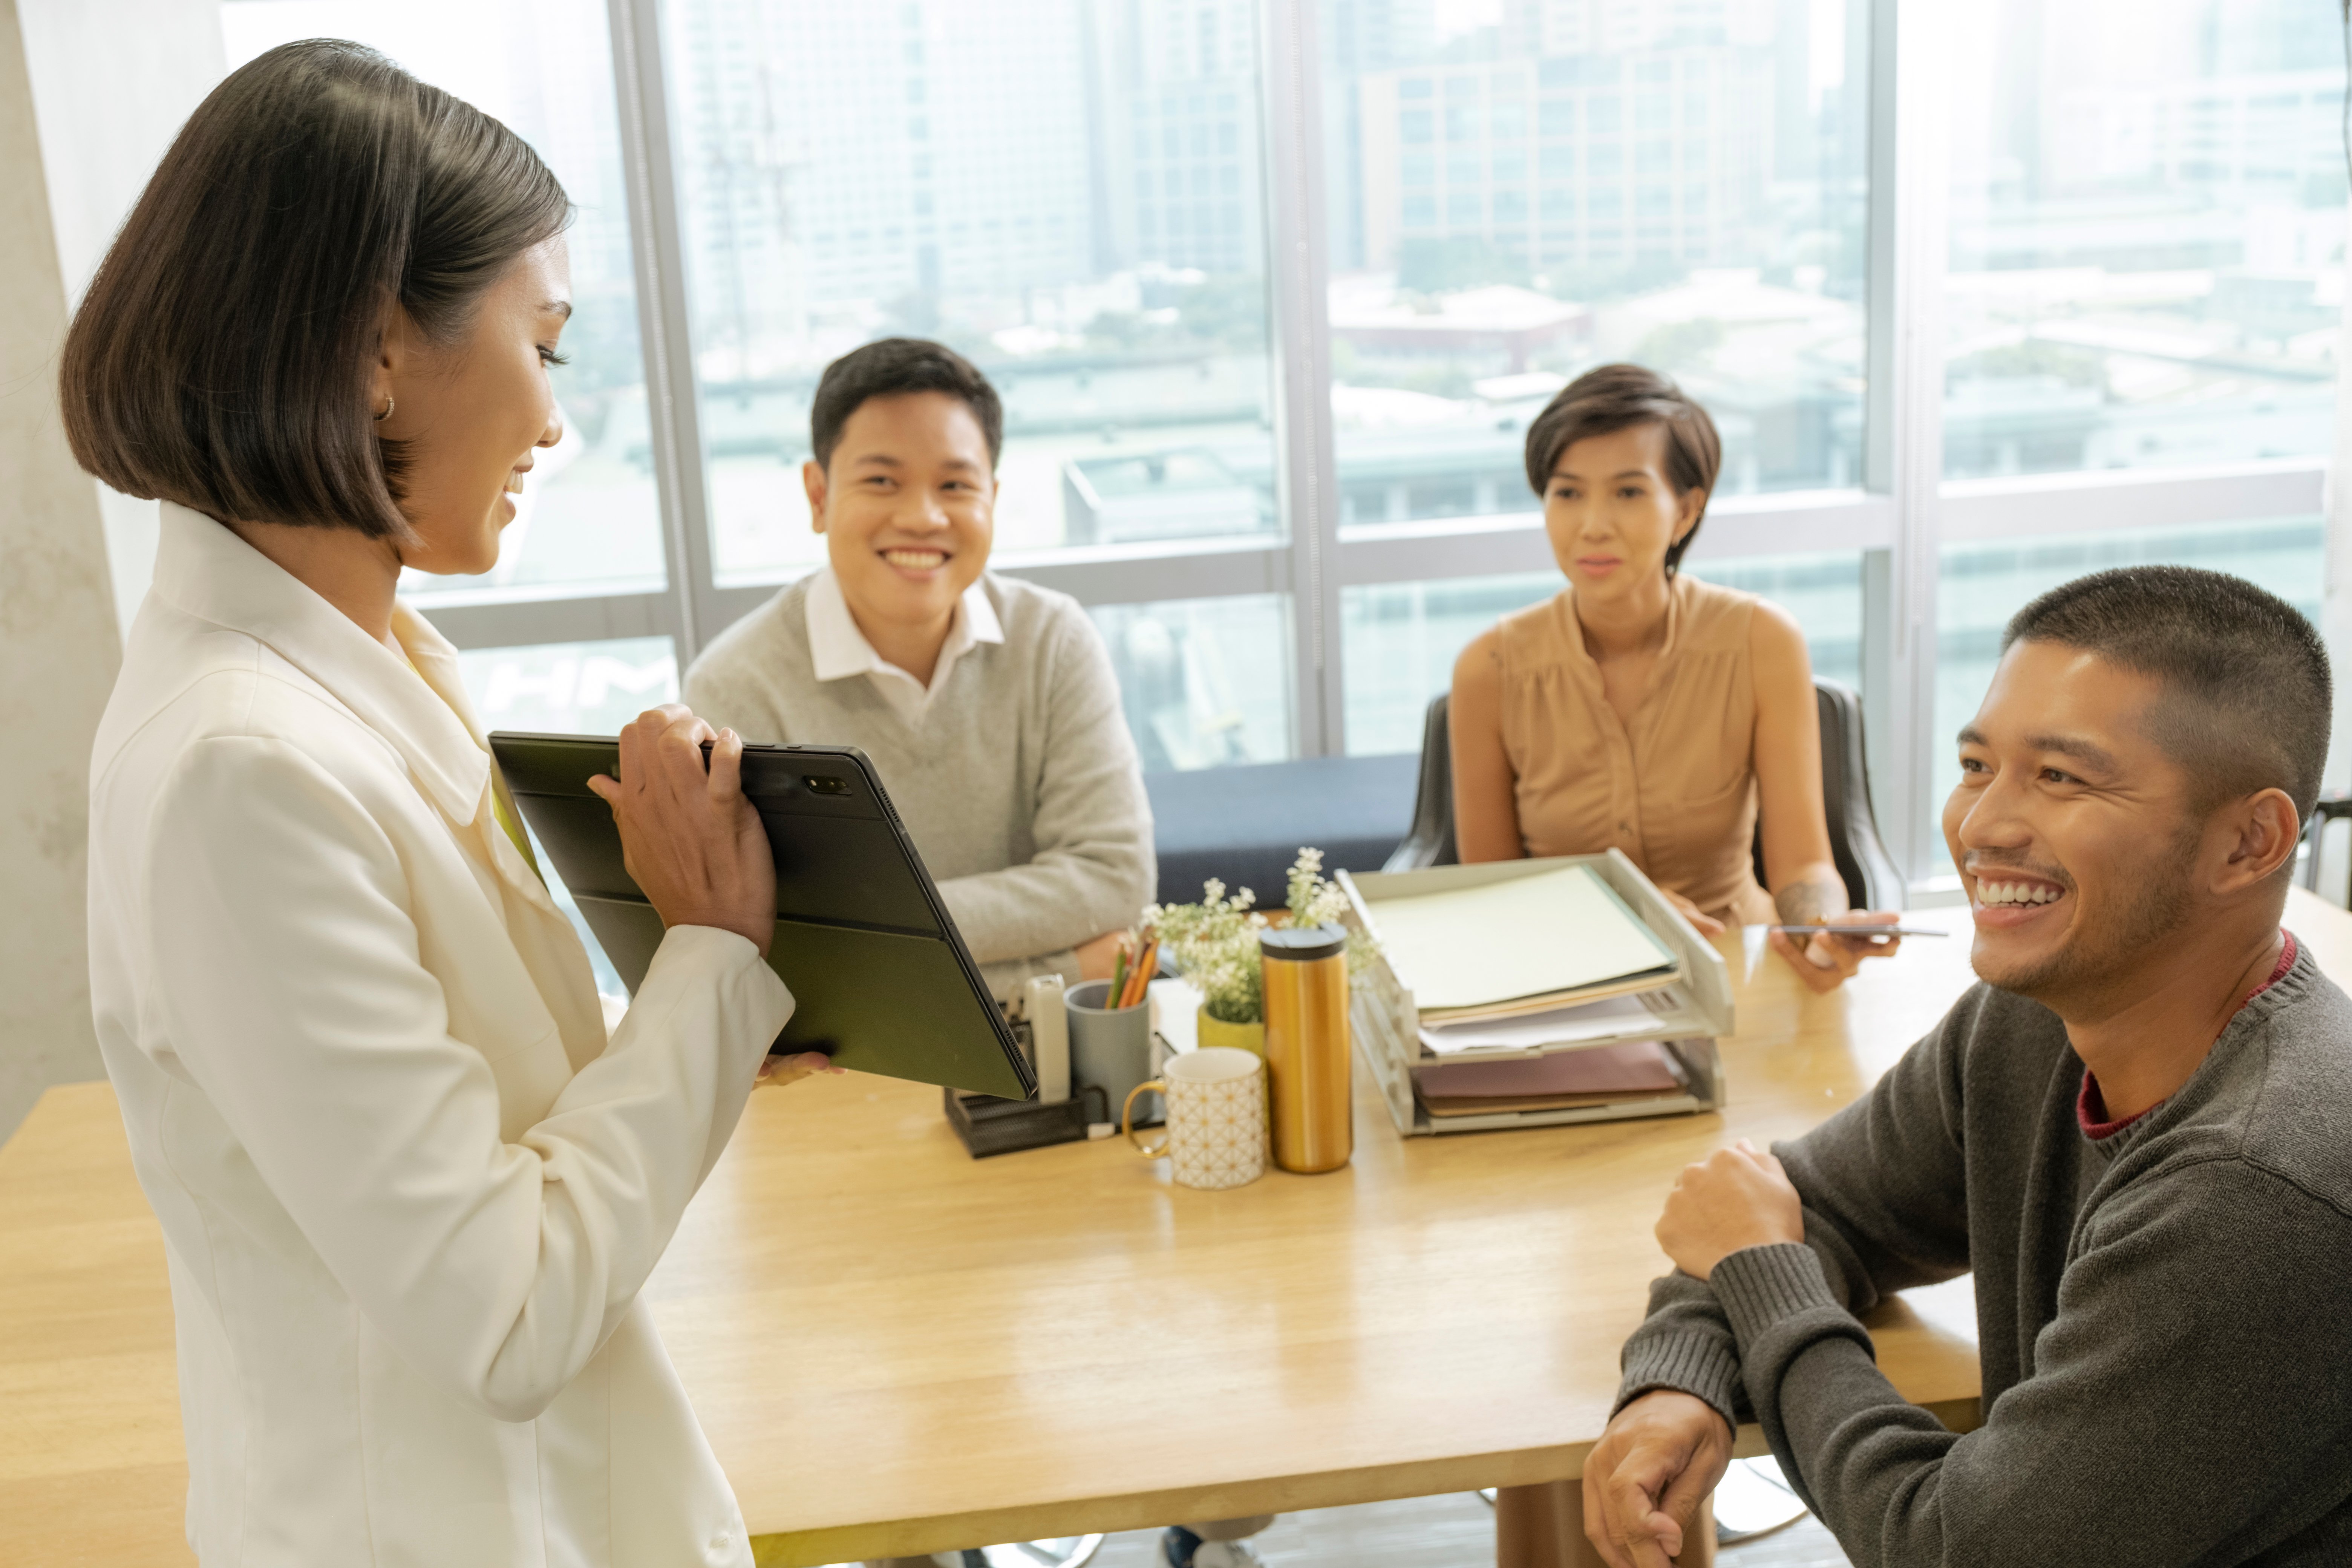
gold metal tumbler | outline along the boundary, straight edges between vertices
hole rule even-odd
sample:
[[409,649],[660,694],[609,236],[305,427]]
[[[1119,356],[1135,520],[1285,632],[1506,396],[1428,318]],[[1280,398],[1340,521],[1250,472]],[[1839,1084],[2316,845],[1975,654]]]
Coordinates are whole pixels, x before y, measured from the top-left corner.
[[1260,933],[1266,1056],[1270,1081],[1272,1137],[1276,1163],[1285,1171],[1307,1173],[1327,1172],[1347,1164],[1352,1155],[1352,1110],[1348,984],[1344,930],[1336,926],[1270,929]]

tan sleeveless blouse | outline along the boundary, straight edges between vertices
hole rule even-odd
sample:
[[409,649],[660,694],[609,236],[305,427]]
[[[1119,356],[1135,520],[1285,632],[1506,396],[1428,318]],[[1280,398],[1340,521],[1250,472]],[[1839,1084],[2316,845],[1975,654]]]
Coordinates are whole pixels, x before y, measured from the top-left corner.
[[1501,736],[1514,775],[1519,833],[1528,857],[1622,851],[1654,880],[1728,923],[1758,923],[1774,919],[1774,903],[1755,878],[1751,851],[1757,815],[1753,752],[1756,710],[1749,638],[1753,595],[1679,575],[1672,587],[1665,642],[1630,726],[1606,700],[1601,669],[1587,649],[1572,603],[1573,588],[1503,620],[1497,631],[1502,688]]

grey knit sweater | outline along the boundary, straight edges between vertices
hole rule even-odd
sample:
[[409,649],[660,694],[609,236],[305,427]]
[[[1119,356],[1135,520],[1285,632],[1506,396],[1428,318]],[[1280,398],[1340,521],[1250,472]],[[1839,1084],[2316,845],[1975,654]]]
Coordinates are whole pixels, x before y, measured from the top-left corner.
[[864,675],[819,682],[809,647],[803,578],[729,628],[694,662],[684,681],[685,700],[699,715],[753,742],[855,744],[870,757],[968,944],[1000,998],[1033,973],[1057,972],[1076,982],[1076,945],[1106,931],[1133,925],[1156,889],[1150,813],[1108,653],[1086,612],[1068,596],[992,574],[981,579],[1005,634],[1002,644],[977,643],[960,658],[918,723],[909,724]]
[[[1657,1386],[1696,1394],[1732,1419],[1759,1419],[1784,1468],[1859,1568],[2352,1563],[2352,1001],[2315,970],[2308,952],[2239,1012],[2189,1083],[2146,1116],[2097,1142],[2082,1132],[2075,1107],[2084,1071],[2056,1016],[2035,1004],[1978,984],[1864,1099],[1778,1152],[1806,1204],[1807,1241],[1736,1252],[1705,1283],[1677,1273],[1654,1286],[1650,1317],[1627,1344],[1622,1401]],[[1901,1398],[1877,1370],[1858,1314],[1892,1290],[1956,1276],[1974,1267],[1986,1424],[1959,1437]]]

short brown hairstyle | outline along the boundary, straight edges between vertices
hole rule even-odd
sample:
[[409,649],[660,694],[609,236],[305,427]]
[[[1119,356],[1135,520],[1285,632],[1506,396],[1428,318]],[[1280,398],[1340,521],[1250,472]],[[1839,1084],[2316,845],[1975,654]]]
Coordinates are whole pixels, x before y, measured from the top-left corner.
[[368,391],[388,309],[396,300],[428,340],[446,344],[464,336],[482,294],[513,258],[563,230],[572,209],[561,184],[522,139],[499,121],[357,44],[322,39],[283,45],[231,73],[205,100],[173,142],[100,266],[66,337],[59,381],[64,426],[79,463],[118,491],[184,504],[218,520],[351,528],[373,537],[407,537],[400,500],[404,453],[374,433]]
[[[1612,363],[1589,371],[1564,387],[1529,425],[1525,447],[1528,483],[1538,498],[1544,494],[1559,458],[1577,441],[1652,423],[1665,429],[1666,478],[1678,496],[1696,489],[1711,496],[1719,470],[1722,448],[1717,428],[1704,407],[1685,395],[1673,380],[1650,369],[1628,363]],[[1665,574],[1671,579],[1705,518],[1704,501],[1698,518],[1684,537],[1666,551]]]

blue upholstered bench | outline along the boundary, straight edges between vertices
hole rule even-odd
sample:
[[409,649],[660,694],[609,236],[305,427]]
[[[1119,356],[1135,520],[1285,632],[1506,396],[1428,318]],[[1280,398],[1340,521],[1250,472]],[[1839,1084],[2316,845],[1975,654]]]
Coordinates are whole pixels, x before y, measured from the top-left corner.
[[1326,870],[1378,871],[1412,824],[1420,759],[1413,754],[1318,759],[1146,775],[1154,818],[1160,902],[1196,902],[1204,880],[1214,876],[1231,889],[1251,888],[1261,907],[1278,907],[1285,900],[1286,874],[1302,845],[1322,848]]

